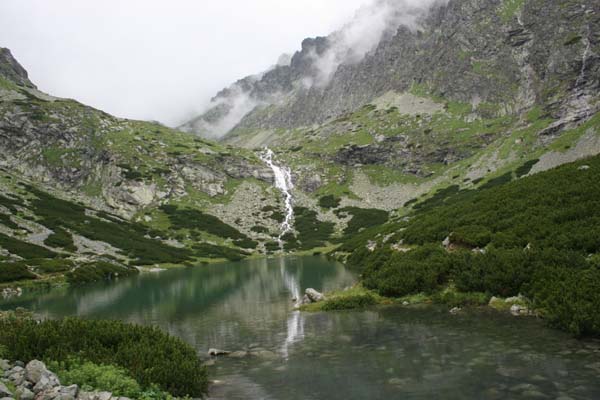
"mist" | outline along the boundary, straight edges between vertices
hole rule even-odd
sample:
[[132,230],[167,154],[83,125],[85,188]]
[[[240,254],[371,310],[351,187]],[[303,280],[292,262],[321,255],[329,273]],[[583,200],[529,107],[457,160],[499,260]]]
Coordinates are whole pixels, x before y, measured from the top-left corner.
[[[213,96],[221,89],[242,77],[264,71],[276,63],[282,54],[293,52],[306,36],[325,35],[339,28],[352,17],[355,11],[371,0],[309,0],[295,1],[263,0],[223,0],[216,2],[189,0],[172,0],[168,2],[157,0],[1,0],[0,5],[0,46],[10,48],[17,59],[29,72],[31,80],[42,90],[56,96],[72,98],[120,117],[159,121],[171,126],[176,126],[205,110]],[[246,113],[251,104],[239,100],[236,115]],[[237,119],[232,117],[218,128],[219,132],[226,129]],[[289,62],[289,56],[281,58],[280,62]]]
[[[325,89],[340,66],[357,63],[363,60],[366,55],[375,50],[381,41],[393,37],[401,26],[413,31],[419,28],[419,23],[427,14],[433,5],[447,3],[447,0],[371,0],[362,6],[337,29],[328,35],[328,48],[318,55],[315,48],[309,55],[312,59],[312,70],[310,74],[301,78],[297,85],[306,89]],[[195,119],[193,123],[182,127],[187,130],[200,133],[204,136],[212,138],[221,138],[237,125],[243,118],[257,106],[276,103],[286,94],[273,93],[270,99],[255,100],[249,92],[242,89],[238,84],[233,84],[227,94],[214,98],[204,109],[205,115],[213,116],[217,110],[223,116],[216,121],[204,117]],[[274,65],[289,65],[290,58],[286,53]],[[261,79],[259,75],[252,79]]]
[[313,53],[314,63],[317,73],[312,79],[304,80],[310,85],[315,85],[321,87],[326,86],[341,64],[359,63],[370,52],[374,51],[383,39],[393,36],[401,25],[413,31],[418,28],[420,19],[425,16],[433,5],[448,2],[444,0],[375,0],[367,5],[363,5],[356,13],[353,18],[340,29],[330,36],[331,45],[325,53],[320,55]]

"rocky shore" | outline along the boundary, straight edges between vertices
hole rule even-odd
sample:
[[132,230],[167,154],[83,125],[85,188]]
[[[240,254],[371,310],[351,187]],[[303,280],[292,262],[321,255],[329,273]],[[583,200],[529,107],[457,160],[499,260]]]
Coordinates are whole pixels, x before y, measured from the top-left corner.
[[6,360],[0,360],[0,400],[77,400],[127,400],[129,398],[114,396],[109,392],[89,392],[81,390],[78,385],[65,386],[61,384],[57,375],[47,369],[46,365],[42,361],[34,360],[25,365],[23,362],[18,361],[11,363]]

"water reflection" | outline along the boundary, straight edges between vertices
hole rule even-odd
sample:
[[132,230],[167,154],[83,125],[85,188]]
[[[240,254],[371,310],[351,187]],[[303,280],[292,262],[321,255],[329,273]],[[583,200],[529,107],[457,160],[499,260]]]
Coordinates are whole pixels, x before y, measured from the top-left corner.
[[263,356],[254,356],[241,359],[220,359],[211,370],[211,377],[227,383],[213,388],[213,399],[396,399],[500,399],[541,398],[600,399],[600,342],[577,341],[557,331],[545,329],[541,322],[533,319],[517,319],[499,314],[475,311],[453,316],[444,308],[426,307],[422,309],[395,307],[374,309],[361,312],[322,313],[312,314],[294,312],[292,298],[298,298],[308,286],[323,292],[352,284],[355,278],[340,265],[318,257],[250,260],[240,263],[227,263],[139,276],[112,284],[57,290],[34,296],[26,294],[0,303],[0,308],[26,307],[50,318],[75,315],[95,318],[113,318],[145,324],[154,324],[192,344],[204,357],[209,346],[236,351],[247,348],[262,349]]
[[[289,356],[288,348],[294,343],[301,340],[304,335],[304,319],[299,311],[293,311],[287,321],[287,336],[281,350],[284,358],[287,359]],[[285,258],[280,258],[280,272],[287,290],[291,295],[292,300],[297,304],[299,303],[302,297],[301,292],[301,288],[298,282],[299,280],[295,274],[288,271]]]
[[78,316],[96,318],[116,318],[136,323],[157,325],[189,342],[203,352],[211,346],[236,350],[254,343],[260,343],[262,347],[275,349],[287,358],[290,346],[303,338],[304,319],[300,313],[294,312],[292,298],[298,299],[306,288],[313,287],[319,290],[330,290],[351,284],[356,278],[340,265],[319,257],[283,258],[253,259],[238,263],[225,263],[180,270],[172,270],[157,274],[143,274],[138,277],[121,280],[115,284],[102,284],[64,290],[52,291],[34,296],[28,295],[0,303],[0,308],[27,307],[46,317]]

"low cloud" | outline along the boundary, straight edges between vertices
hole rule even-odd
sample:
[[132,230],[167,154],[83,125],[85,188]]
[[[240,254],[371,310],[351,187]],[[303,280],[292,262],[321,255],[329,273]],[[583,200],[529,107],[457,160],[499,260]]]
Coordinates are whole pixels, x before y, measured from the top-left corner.
[[433,5],[447,2],[443,0],[375,0],[370,4],[362,7],[358,10],[353,19],[329,37],[330,47],[322,54],[318,55],[313,51],[314,64],[317,74],[308,81],[319,87],[327,85],[341,64],[352,64],[362,61],[367,54],[375,50],[381,41],[394,35],[401,25],[415,31],[419,25],[419,20],[424,17]]

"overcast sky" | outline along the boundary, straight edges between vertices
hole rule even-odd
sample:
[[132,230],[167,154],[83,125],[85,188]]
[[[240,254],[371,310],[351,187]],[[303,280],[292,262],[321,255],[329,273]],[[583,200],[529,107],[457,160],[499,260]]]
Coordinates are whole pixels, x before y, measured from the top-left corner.
[[244,76],[260,72],[276,62],[280,54],[298,51],[302,39],[309,36],[325,35],[338,28],[363,4],[370,4],[370,0],[47,0],[0,0],[0,47],[8,47],[28,71],[32,80],[42,90],[54,95],[73,98],[121,117],[160,121],[170,125],[176,125],[199,111],[218,90]]

